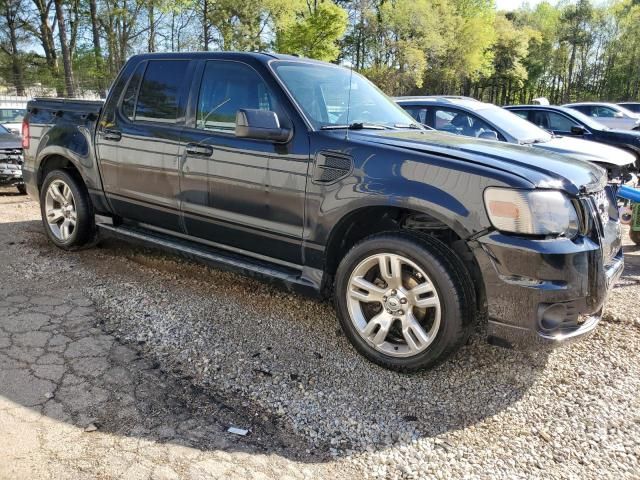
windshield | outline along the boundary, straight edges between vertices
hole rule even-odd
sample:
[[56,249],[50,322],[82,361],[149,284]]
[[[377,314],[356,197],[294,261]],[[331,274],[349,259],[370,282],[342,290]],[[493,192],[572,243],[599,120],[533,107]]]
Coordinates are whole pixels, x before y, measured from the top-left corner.
[[560,107],[563,111],[572,117],[576,120],[595,130],[609,130],[609,128],[601,123],[586,115],[578,110],[564,107]]
[[476,112],[521,143],[544,142],[550,141],[553,135],[517,115],[500,107],[490,107]]
[[[315,129],[328,128],[341,125],[368,124],[394,128],[416,126],[415,120],[370,82],[360,75],[345,68],[328,65],[298,62],[277,61],[272,63],[274,71],[284,84]],[[349,87],[351,78],[351,92]]]
[[14,108],[0,108],[0,123],[21,123],[25,114],[26,114],[26,109]]

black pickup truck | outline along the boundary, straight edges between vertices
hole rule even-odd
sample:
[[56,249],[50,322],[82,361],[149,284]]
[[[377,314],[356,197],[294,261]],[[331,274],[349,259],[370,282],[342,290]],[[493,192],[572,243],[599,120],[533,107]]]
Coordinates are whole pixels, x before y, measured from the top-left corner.
[[504,346],[553,344],[594,330],[609,291],[623,269],[620,229],[614,194],[602,169],[588,163],[518,146],[427,131],[362,76],[338,66],[300,58],[265,53],[182,53],[133,56],[123,67],[105,103],[43,99],[29,102],[26,126],[24,174],[29,194],[40,202],[45,231],[55,245],[70,250],[94,243],[98,232],[109,232],[178,252],[197,259],[280,281],[287,286],[334,299],[340,323],[356,350],[386,368],[409,371],[433,365],[465,342],[476,320],[488,318],[488,337],[492,343]]

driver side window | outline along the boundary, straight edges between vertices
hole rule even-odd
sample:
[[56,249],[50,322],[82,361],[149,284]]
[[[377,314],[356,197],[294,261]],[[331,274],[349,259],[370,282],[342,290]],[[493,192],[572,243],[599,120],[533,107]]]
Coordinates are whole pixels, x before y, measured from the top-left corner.
[[575,126],[579,126],[577,123],[566,117],[557,113],[553,112],[548,112],[549,126],[550,130],[554,131],[567,132],[571,132],[571,128]]
[[611,118],[615,117],[616,111],[613,109],[606,107],[598,106],[593,108],[593,116],[597,117],[606,118]]
[[250,67],[241,63],[218,60],[207,61],[200,88],[196,119],[196,128],[205,130],[232,133],[235,129],[236,113],[241,109],[276,110],[275,100],[268,87],[259,75]]

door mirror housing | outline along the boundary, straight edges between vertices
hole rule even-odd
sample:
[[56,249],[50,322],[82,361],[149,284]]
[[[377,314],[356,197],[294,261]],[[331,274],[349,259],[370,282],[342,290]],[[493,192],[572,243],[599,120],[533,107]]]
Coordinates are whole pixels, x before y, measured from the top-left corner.
[[235,137],[265,140],[269,140],[275,142],[285,142],[290,139],[291,133],[291,129],[282,128],[277,114],[272,111],[253,109],[239,109],[236,115]]
[[586,129],[584,127],[580,126],[572,126],[571,129],[571,133],[575,135],[583,135],[587,133]]
[[613,118],[623,118],[626,116],[621,112],[616,111],[613,116],[615,117]]
[[481,132],[478,138],[497,141],[498,140],[498,136],[496,132],[491,130],[489,130]]

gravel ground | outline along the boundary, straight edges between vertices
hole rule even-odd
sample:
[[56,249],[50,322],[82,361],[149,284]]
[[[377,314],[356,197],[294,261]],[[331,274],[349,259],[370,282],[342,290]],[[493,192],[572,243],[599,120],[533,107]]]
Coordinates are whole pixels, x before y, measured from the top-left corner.
[[627,245],[627,268],[607,308],[605,318],[592,336],[549,353],[521,353],[486,345],[481,325],[468,345],[447,362],[433,370],[414,375],[401,375],[378,368],[357,355],[339,330],[332,307],[248,278],[109,239],[96,248],[76,253],[63,253],[47,243],[40,224],[37,205],[20,197],[0,195],[0,248],[10,252],[14,260],[4,267],[3,276],[28,285],[47,285],[56,277],[95,303],[99,329],[122,344],[131,346],[158,365],[164,375],[189,384],[215,399],[238,408],[253,437],[273,435],[273,446],[263,438],[254,451],[272,450],[295,468],[306,469],[317,478],[334,477],[403,478],[640,478],[640,307],[634,300],[640,298],[640,249]]

